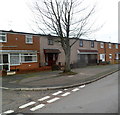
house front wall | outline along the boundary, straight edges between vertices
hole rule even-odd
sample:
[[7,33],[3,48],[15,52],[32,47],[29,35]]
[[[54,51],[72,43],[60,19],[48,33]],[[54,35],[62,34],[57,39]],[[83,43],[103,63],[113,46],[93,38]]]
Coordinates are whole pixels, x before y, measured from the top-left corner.
[[[113,64],[116,63],[117,59],[116,59],[116,54],[117,54],[117,52],[119,52],[119,45],[118,48],[116,48],[116,44],[115,43],[109,43],[109,42],[98,42],[98,53],[100,54],[98,55],[98,60],[100,60],[100,55],[102,55],[102,54],[105,55],[105,61],[108,61]],[[101,43],[103,43],[104,44],[104,47],[103,48],[101,48]],[[109,47],[109,44],[111,47]],[[111,45],[110,44],[111,44]]]
[[[39,47],[40,43],[39,45],[40,39],[39,41],[39,36],[37,36],[31,35],[33,40],[33,43],[26,43],[26,35],[28,35],[27,33],[21,34],[22,33],[7,32],[3,32],[6,33],[6,42],[4,42],[0,44],[1,50],[1,58],[3,54],[8,54],[9,68],[10,66],[9,70],[31,70],[37,68],[39,68],[40,64],[39,59],[40,61],[40,51]],[[26,59],[29,58],[34,58],[35,61],[25,62],[21,61],[21,57],[22,59],[24,54],[26,54],[27,57]],[[13,61],[16,59],[12,59],[15,57],[11,55],[15,55],[13,54],[17,55],[19,56],[15,58],[20,60],[19,64],[10,64],[11,60]],[[32,55],[31,57],[32,53],[34,53],[33,57]],[[28,57],[27,55],[28,53],[29,55]],[[31,59],[27,59],[29,60]]]
[[57,49],[61,52],[58,54],[58,58],[56,63],[57,65],[60,61],[61,65],[65,65],[64,64],[65,57],[64,52],[62,48],[60,43],[56,41],[58,40],[59,40],[59,39],[55,37],[54,39],[53,37],[53,45],[49,45],[48,42],[48,38],[50,37],[45,36],[41,36],[40,39],[40,53],[41,57],[40,60],[41,66],[45,66],[46,65],[45,56],[44,49]]
[[[57,65],[60,61],[61,65],[64,65],[65,63],[65,57],[64,52],[61,46],[60,42],[55,42],[59,40],[59,38],[53,38],[54,40],[54,44],[52,45],[48,45],[48,37],[46,36],[41,36],[40,39],[40,53],[41,57],[40,61],[42,66],[45,66],[45,58],[44,49],[59,49],[61,53],[58,54]],[[79,43],[79,39],[71,48],[71,52],[70,63],[74,65],[78,62],[79,58],[78,60],[78,50],[81,49],[86,50],[84,49],[93,50],[97,50],[97,43],[98,42],[94,41],[94,48],[91,48],[91,41],[85,40],[83,40],[83,47],[80,47]],[[70,41],[70,45],[71,44],[77,39],[71,39]]]

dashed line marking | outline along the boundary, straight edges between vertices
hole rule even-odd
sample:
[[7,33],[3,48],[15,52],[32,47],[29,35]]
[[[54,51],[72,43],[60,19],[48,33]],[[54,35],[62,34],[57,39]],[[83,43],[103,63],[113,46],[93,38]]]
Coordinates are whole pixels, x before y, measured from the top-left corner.
[[62,91],[58,91],[58,92],[51,94],[55,96],[61,93],[62,93]]
[[70,94],[70,92],[67,92],[61,95],[62,96],[66,96]]
[[3,113],[5,114],[9,114],[14,113],[14,110],[9,110],[5,112]]
[[69,89],[64,89],[65,91]]
[[46,105],[44,104],[40,104],[30,109],[32,111],[36,111],[34,110],[40,109]]
[[49,103],[55,102],[56,101],[60,99],[61,98],[56,97],[52,99],[47,101]]
[[82,85],[78,88],[84,88],[85,86],[86,85]]
[[72,90],[74,92],[79,90],[79,88],[76,88]]
[[19,108],[22,109],[27,107],[36,103],[37,102],[32,101],[34,102],[30,102],[26,104],[20,106]]
[[43,101],[50,98],[50,96],[46,96],[40,99],[37,100],[39,101]]

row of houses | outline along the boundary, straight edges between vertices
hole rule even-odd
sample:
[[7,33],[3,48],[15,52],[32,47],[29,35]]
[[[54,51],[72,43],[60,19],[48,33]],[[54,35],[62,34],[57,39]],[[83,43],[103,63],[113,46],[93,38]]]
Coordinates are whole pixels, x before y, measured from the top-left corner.
[[[0,70],[14,71],[19,70],[19,71],[26,70],[33,70],[42,67],[55,65],[59,65],[64,66],[65,62],[64,60],[65,60],[64,52],[59,41],[59,38],[55,36],[48,35],[44,35],[29,33],[11,31],[7,31],[1,30],[0,33]],[[70,59],[72,68],[73,67],[80,67],[84,65],[88,65],[95,64],[107,61],[108,62],[113,63],[119,63],[120,57],[120,44],[93,40],[79,39],[73,46],[71,49],[71,59]],[[70,41],[71,45],[76,39],[71,37]]]

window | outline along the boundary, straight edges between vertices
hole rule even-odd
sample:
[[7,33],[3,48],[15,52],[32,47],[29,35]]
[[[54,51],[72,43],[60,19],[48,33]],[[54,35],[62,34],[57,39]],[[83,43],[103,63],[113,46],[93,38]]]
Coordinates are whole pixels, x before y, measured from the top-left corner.
[[100,43],[100,48],[104,48],[104,43]]
[[80,40],[80,45],[79,43],[80,47],[83,47],[83,40]]
[[101,61],[105,61],[105,54],[100,54],[100,59]]
[[118,44],[115,45],[116,49],[118,49]]
[[10,65],[20,65],[20,58],[19,53],[11,53],[10,56]]
[[27,62],[37,62],[37,54],[32,54],[34,53],[29,54],[25,53],[27,54],[21,54],[21,62],[24,62],[22,63]]
[[116,58],[114,59],[118,60],[119,59],[119,55],[117,54],[116,53]]
[[94,41],[91,41],[91,48],[94,48]]
[[53,39],[49,38],[48,39],[48,45],[53,45],[54,43]]
[[111,43],[108,44],[109,49],[111,49]]
[[0,32],[0,42],[7,42],[6,37],[6,33]]
[[33,43],[33,39],[31,35],[26,35],[26,43],[31,44]]
[[112,59],[112,54],[109,54],[109,59]]

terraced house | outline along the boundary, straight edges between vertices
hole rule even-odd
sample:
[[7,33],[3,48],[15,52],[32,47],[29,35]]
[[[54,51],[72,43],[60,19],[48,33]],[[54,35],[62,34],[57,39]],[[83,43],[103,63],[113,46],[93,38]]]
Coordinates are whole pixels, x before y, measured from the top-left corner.
[[[41,55],[40,61],[42,66],[46,66],[46,65],[50,66],[55,64],[59,65],[64,66],[65,62],[65,57],[64,52],[61,46],[60,39],[58,37],[52,36],[48,35],[50,36],[41,36],[40,39],[40,57]],[[75,43],[71,49],[71,57],[70,62],[72,67],[78,67],[86,65],[95,64],[97,64],[97,53],[98,55],[97,46],[97,42],[95,41],[82,39],[80,40],[79,40]],[[70,41],[71,45],[76,39],[75,38],[71,38]]]
[[40,51],[39,36],[35,34],[19,32],[9,31],[0,31],[0,70],[14,71],[25,70],[29,70],[39,68],[40,62]]
[[[29,33],[10,31],[5,31],[1,30],[0,33],[0,70],[14,71],[31,70],[35,70],[44,67],[50,67],[54,65],[58,65],[63,66],[65,65],[65,57],[64,52],[61,46],[60,39],[59,37],[48,35],[44,35]],[[79,39],[73,46],[71,49],[71,60],[70,58],[71,67],[75,68],[78,67],[89,65],[94,65],[103,62],[108,61],[113,64],[114,63],[119,63],[120,61],[120,44],[93,40]],[[70,44],[74,43],[75,39],[76,38],[71,38],[70,40]]]
[[113,64],[118,63],[120,62],[120,44],[116,43],[112,43],[108,42],[98,41],[98,55],[99,53],[98,58],[98,62],[105,62],[106,61]]

